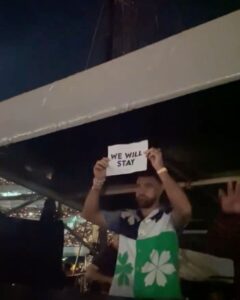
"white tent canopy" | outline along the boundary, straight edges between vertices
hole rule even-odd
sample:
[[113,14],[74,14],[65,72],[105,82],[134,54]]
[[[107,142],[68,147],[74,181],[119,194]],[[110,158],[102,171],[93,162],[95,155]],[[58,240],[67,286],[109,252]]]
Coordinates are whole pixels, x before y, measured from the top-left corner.
[[180,96],[239,79],[240,75],[240,41],[239,37],[240,19],[240,10],[199,26],[129,54],[96,67],[34,90],[9,99],[0,103],[0,145],[5,145],[50,133],[56,131],[90,122]]

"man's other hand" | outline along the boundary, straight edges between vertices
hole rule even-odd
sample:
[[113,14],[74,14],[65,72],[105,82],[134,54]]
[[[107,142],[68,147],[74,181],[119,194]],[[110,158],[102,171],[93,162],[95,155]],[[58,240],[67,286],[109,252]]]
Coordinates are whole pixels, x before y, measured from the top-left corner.
[[156,148],[149,148],[145,153],[147,157],[151,163],[152,167],[157,171],[162,168],[164,167],[163,159],[161,150]]

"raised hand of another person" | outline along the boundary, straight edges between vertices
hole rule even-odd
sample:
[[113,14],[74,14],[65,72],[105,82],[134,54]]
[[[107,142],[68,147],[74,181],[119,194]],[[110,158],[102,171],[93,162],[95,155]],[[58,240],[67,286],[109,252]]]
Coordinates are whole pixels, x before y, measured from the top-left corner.
[[219,197],[221,205],[222,211],[227,214],[240,214],[240,182],[237,182],[235,185],[233,182],[229,182],[227,185],[227,192],[221,189],[219,191]]

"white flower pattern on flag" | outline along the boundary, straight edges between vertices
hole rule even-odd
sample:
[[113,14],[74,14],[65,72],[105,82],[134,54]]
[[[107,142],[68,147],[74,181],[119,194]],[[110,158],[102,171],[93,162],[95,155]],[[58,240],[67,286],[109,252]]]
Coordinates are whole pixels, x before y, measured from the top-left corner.
[[148,273],[145,278],[144,282],[146,287],[151,286],[152,286],[156,281],[158,286],[164,287],[166,285],[167,281],[167,276],[165,275],[170,275],[174,273],[176,270],[173,264],[169,263],[171,256],[169,251],[164,251],[159,255],[158,251],[154,249],[151,254],[150,257],[150,262],[146,262],[142,268],[141,271],[143,273]]
[[124,219],[127,219],[129,225],[133,225],[137,222],[141,220],[140,219],[133,211],[127,210],[129,211],[124,211],[121,213],[121,217]]

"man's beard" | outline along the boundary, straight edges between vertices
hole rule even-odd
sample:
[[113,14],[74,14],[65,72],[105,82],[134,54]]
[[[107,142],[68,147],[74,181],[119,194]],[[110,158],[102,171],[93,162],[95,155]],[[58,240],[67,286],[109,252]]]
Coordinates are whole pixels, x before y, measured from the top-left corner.
[[139,208],[150,208],[156,203],[157,199],[155,198],[149,198],[142,196],[144,197],[140,197],[136,198],[137,203]]

